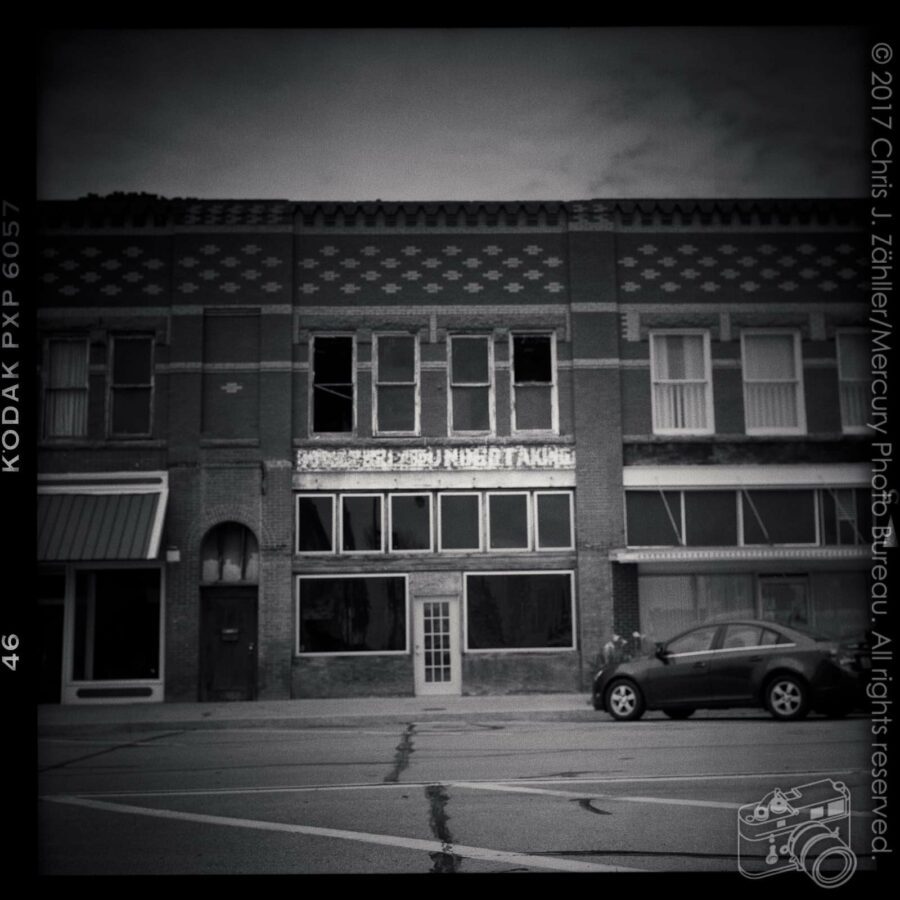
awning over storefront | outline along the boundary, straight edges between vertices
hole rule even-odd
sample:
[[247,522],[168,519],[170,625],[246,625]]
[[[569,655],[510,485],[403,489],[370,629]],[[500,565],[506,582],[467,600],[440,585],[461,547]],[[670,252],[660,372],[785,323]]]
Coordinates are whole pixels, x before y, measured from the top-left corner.
[[155,559],[158,555],[168,493],[167,473],[142,473],[135,475],[49,476],[38,481],[38,537],[37,556],[39,561],[117,561]]

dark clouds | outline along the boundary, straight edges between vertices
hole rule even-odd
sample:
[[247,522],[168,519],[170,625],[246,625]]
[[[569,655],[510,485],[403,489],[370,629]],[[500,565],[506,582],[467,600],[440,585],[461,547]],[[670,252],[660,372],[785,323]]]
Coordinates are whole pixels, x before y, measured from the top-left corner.
[[603,30],[259,31],[62,32],[52,35],[45,47],[39,115],[39,189],[42,197],[75,197],[91,191],[143,190],[170,196],[245,197],[299,199],[567,199],[590,196],[848,196],[864,193],[864,50],[862,33],[846,29],[634,29]]

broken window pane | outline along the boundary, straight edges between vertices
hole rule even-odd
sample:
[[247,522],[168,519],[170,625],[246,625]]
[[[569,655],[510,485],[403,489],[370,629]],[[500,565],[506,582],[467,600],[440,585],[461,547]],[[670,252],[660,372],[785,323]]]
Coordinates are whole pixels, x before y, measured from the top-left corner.
[[342,550],[352,552],[380,552],[382,548],[382,499],[380,495],[366,495],[362,496],[346,495],[342,497]]
[[568,573],[472,575],[466,577],[466,605],[468,649],[476,650],[487,649],[569,648],[573,646],[572,609],[572,580]]
[[301,578],[299,582],[299,653],[374,652],[405,651],[407,629],[405,579],[400,576],[380,577],[353,577]]
[[349,336],[328,337],[316,336],[313,342],[313,397],[312,430],[317,433],[349,432],[353,430],[354,392],[353,377],[353,338]]
[[480,504],[478,495],[470,494],[440,494],[441,510],[441,550],[480,550]]
[[330,496],[299,496],[298,501],[298,552],[330,552],[334,549],[333,534],[333,507],[334,499]]
[[536,497],[537,509],[537,549],[567,549],[572,547],[571,508],[571,493],[537,493]]
[[513,367],[515,384],[551,384],[553,380],[551,337],[547,335],[513,335]]
[[418,494],[416,495],[391,495],[391,549],[396,551],[431,550],[431,509],[430,494]]
[[529,545],[528,536],[528,496],[524,494],[490,494],[488,499],[489,505],[489,549],[527,549]]

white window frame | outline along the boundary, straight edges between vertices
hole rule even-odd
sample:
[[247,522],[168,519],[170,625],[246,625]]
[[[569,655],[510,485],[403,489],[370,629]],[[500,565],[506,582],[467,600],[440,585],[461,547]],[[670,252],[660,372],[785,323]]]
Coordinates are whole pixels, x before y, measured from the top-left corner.
[[[509,334],[509,368],[511,419],[511,430],[513,434],[559,434],[558,383],[557,348],[557,337],[555,331],[516,331]],[[551,381],[549,385],[551,397],[551,424],[549,429],[521,429],[517,428],[516,412],[517,390],[516,392],[514,341],[516,337],[550,337],[551,369]],[[541,382],[522,382],[521,387],[536,386],[548,386]]]
[[[447,421],[448,435],[492,435],[496,433],[494,342],[492,334],[476,333],[459,333],[447,335]],[[489,426],[488,430],[461,430],[453,428],[453,387],[488,387],[488,402]],[[454,386],[453,379],[453,341],[458,338],[465,339],[479,339],[486,342],[488,349],[487,367],[488,371],[488,382],[461,383]]]
[[[295,618],[294,629],[295,634],[294,655],[298,657],[361,657],[384,656],[409,656],[411,651],[410,629],[411,625],[411,609],[408,574],[399,572],[361,573],[349,573],[339,572],[327,574],[296,575],[294,599]],[[335,651],[300,651],[301,600],[300,595],[300,581],[305,580],[325,579],[384,578],[402,578],[404,583],[405,635],[405,648],[401,650]]]
[[[649,336],[651,391],[652,425],[654,434],[662,434],[707,435],[715,433],[714,407],[710,332],[706,329],[665,329],[650,331]],[[673,385],[695,383],[695,380],[684,380],[662,379],[658,371],[657,353],[654,348],[656,339],[671,336],[691,336],[698,335],[702,337],[705,396],[705,404],[706,425],[702,428],[666,428],[659,424],[658,405],[656,399],[656,384]]]
[[[486,491],[486,550],[492,553],[509,554],[529,552],[534,548],[534,537],[532,504],[531,491]],[[492,547],[492,541],[491,512],[492,498],[498,496],[504,497],[519,496],[524,496],[526,500],[525,518],[526,520],[527,542],[525,547]]]
[[[338,553],[337,500],[339,494],[328,492],[296,492],[295,497],[295,532],[294,553],[301,556],[333,556]],[[300,498],[309,497],[318,499],[327,498],[331,499],[331,529],[332,547],[331,551],[321,550],[301,550],[299,545],[300,541],[300,529],[299,506]]]
[[[802,346],[800,331],[796,329],[772,328],[774,329],[745,329],[741,331],[741,356],[745,433],[749,435],[791,435],[807,433]],[[795,401],[797,410],[797,425],[789,427],[749,426],[747,419],[747,385],[761,383],[787,384],[782,379],[759,380],[749,383],[746,376],[747,368],[747,360],[746,337],[789,335],[793,337]]]
[[[112,439],[123,440],[147,439],[153,436],[155,397],[155,357],[156,346],[155,335],[148,333],[134,333],[123,332],[110,335],[107,369],[106,432],[107,436]],[[114,411],[113,404],[116,388],[149,387],[150,391],[149,403],[148,432],[130,433],[114,432],[113,427]],[[114,378],[114,370],[116,345],[119,340],[126,341],[145,340],[150,342],[149,384],[116,384]]]
[[[534,547],[535,551],[554,552],[563,552],[575,550],[574,496],[572,491],[562,490],[540,490],[534,492],[532,507],[534,521],[533,525]],[[569,545],[564,547],[542,547],[540,541],[539,512],[540,496],[564,495],[568,498],[570,541]]]
[[[389,436],[419,436],[421,428],[420,408],[421,404],[421,377],[420,344],[419,335],[415,333],[396,331],[387,331],[373,333],[372,350],[372,431],[374,435]],[[410,431],[393,431],[380,428],[379,423],[379,408],[378,399],[380,386],[412,386],[414,390],[414,429]],[[380,338],[399,338],[412,339],[414,346],[414,382],[380,382],[379,377],[379,362],[378,343]]]
[[835,349],[838,371],[839,401],[843,434],[867,434],[871,431],[864,420],[862,424],[854,425],[848,425],[845,420],[845,404],[843,390],[843,384],[853,385],[860,384],[867,386],[866,395],[868,400],[869,377],[861,379],[849,379],[842,377],[841,354],[841,336],[859,336],[866,338],[869,334],[865,329],[853,328],[835,330]]
[[[340,536],[339,554],[343,555],[356,556],[379,554],[385,554],[385,496],[383,492],[348,492],[339,494],[340,502],[339,520]],[[374,497],[380,500],[380,522],[381,526],[380,533],[380,550],[344,550],[344,526],[343,505],[345,499],[359,498]]]
[[[463,579],[463,652],[473,654],[524,654],[569,653],[577,649],[576,587],[573,569],[529,569],[527,570],[487,570],[481,571],[467,570],[462,573]],[[502,648],[474,649],[469,647],[468,636],[468,576],[498,576],[500,575],[568,575],[570,580],[570,592],[572,635],[571,645],[566,647],[526,648]]]
[[[42,367],[41,436],[43,440],[60,441],[72,440],[77,441],[84,440],[89,436],[90,428],[90,338],[84,335],[57,334],[59,335],[48,335],[44,341]],[[82,390],[86,398],[86,413],[83,432],[75,435],[64,435],[48,434],[47,407],[47,397],[55,391],[50,385],[52,374],[51,344],[61,342],[82,344],[85,349],[85,364],[86,380],[83,386],[76,388],[68,388],[63,390]]]
[[[432,493],[425,491],[408,491],[406,492],[394,492],[387,494],[387,544],[389,553],[404,555],[418,555],[434,553],[434,514]],[[427,497],[428,503],[429,539],[427,548],[413,550],[407,549],[398,549],[393,547],[393,535],[392,531],[393,515],[393,499],[399,497],[418,497],[420,496]]]
[[[355,437],[357,433],[358,400],[357,345],[356,333],[350,332],[318,332],[310,335],[308,347],[307,421],[307,428],[308,436],[313,439],[320,439],[333,440],[337,437]],[[351,338],[351,374],[353,391],[352,412],[352,427],[350,431],[332,432],[318,432],[314,430],[315,394],[315,341],[320,338]]]
[[[437,530],[438,552],[450,554],[463,554],[480,553],[484,551],[485,544],[484,511],[485,504],[483,498],[483,491],[442,491],[438,493],[437,512]],[[442,498],[447,496],[455,497],[464,496],[473,496],[477,498],[478,511],[477,515],[478,537],[478,548],[444,548],[442,542]]]

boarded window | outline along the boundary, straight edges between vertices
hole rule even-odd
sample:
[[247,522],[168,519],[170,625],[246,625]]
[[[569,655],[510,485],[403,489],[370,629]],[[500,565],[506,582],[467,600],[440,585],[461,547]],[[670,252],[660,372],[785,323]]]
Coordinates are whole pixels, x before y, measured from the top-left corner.
[[439,499],[440,505],[440,545],[442,550],[481,550],[480,530],[480,494],[441,494]]
[[548,335],[512,335],[513,355],[512,366],[514,431],[549,431],[554,429],[554,373],[552,337]]
[[488,494],[489,549],[529,549],[528,508],[528,494],[509,493],[507,494]]
[[571,504],[572,496],[569,492],[549,493],[535,493],[537,528],[537,549],[569,549],[573,547]]
[[126,679],[155,679],[160,675],[160,572],[155,570],[103,570],[94,572],[80,571],[76,577],[73,655],[73,678],[78,681]]
[[316,336],[313,342],[312,429],[314,433],[340,433],[353,431],[354,417],[353,338],[349,336]]
[[44,397],[44,437],[63,438],[83,437],[87,436],[89,382],[89,347],[87,339],[53,339],[48,342],[45,362]]
[[573,648],[572,579],[568,573],[472,574],[466,576],[466,605],[468,650]]
[[712,431],[712,388],[707,334],[652,334],[650,340],[654,431],[658,433],[686,432],[691,433],[708,433]]
[[347,552],[382,552],[382,495],[343,495],[342,500],[342,551]]
[[300,553],[332,552],[334,548],[334,498],[328,495],[316,496],[299,495],[298,500],[298,525],[297,548]]
[[455,336],[450,338],[450,369],[451,431],[456,432],[472,432],[483,433],[492,431],[491,388],[490,352],[491,346],[488,336]]
[[115,436],[149,436],[151,431],[151,418],[153,383],[153,339],[145,336],[117,336],[113,343],[112,366],[110,386],[110,433]]
[[772,544],[812,544],[816,542],[815,493],[811,490],[757,490],[742,492],[744,544],[749,545]]
[[424,551],[431,550],[431,497],[427,494],[411,494],[390,496],[391,510],[391,551]]
[[407,648],[406,599],[405,580],[401,577],[328,577],[328,578],[299,578],[298,649],[300,653],[404,652]]
[[417,412],[417,342],[415,336],[395,335],[376,335],[376,372],[375,377],[376,433],[416,433],[418,429]]
[[204,320],[202,431],[208,437],[222,439],[258,439],[259,403],[259,347],[260,317],[257,311],[207,310]]
[[669,546],[681,544],[681,500],[680,493],[676,491],[627,491],[626,496],[627,540],[628,546]]

